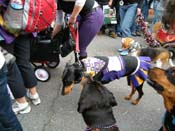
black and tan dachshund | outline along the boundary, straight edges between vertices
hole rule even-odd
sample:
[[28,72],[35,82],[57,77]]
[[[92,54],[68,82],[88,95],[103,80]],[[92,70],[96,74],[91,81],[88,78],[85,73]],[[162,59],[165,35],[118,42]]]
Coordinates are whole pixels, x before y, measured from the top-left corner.
[[147,78],[147,72],[150,66],[151,59],[148,57],[144,57],[124,56],[116,56],[106,57],[100,56],[98,57],[89,57],[85,59],[81,60],[81,67],[79,63],[69,64],[67,64],[63,72],[62,80],[63,84],[62,95],[69,94],[71,91],[75,83],[79,83],[85,74],[88,74],[92,76],[94,80],[100,81],[102,84],[106,84],[116,79],[121,79],[119,78],[127,76],[128,83],[132,88],[132,89],[131,93],[127,96],[125,98],[126,100],[130,100],[134,94],[137,89],[138,95],[138,97],[134,100],[131,103],[135,105],[138,104],[139,101],[143,95],[142,87],[144,82]]
[[165,70],[164,69],[156,68],[150,69],[150,70],[148,74],[148,84],[152,86],[160,95],[162,95],[164,101],[164,105],[166,109],[166,111],[163,118],[163,125],[160,129],[159,131],[175,131],[175,67],[172,67]]
[[113,95],[108,89],[99,82],[97,81],[91,80],[93,79],[89,76],[85,76],[81,82],[82,88],[82,89],[78,104],[78,112],[81,113],[85,123],[86,123],[87,127],[85,131],[119,131],[119,129],[117,125],[116,124],[116,120],[113,113],[112,107],[116,106],[117,104],[117,103],[114,96]]

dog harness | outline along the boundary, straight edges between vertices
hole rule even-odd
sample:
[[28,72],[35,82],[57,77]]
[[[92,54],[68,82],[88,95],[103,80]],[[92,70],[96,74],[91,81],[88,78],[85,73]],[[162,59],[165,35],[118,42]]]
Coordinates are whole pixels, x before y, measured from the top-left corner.
[[[129,79],[135,88],[141,85],[147,78],[147,72],[150,66],[151,59],[148,57],[142,57],[124,56],[126,57],[118,56],[112,56],[110,57],[98,57],[100,58],[94,57],[90,57],[86,59],[83,59],[82,61],[86,70],[85,73],[90,74],[96,79],[102,82],[103,84],[108,83],[116,79],[120,79],[120,78],[125,76],[128,75]],[[126,73],[129,67],[132,67],[132,64],[134,64],[138,66],[133,68],[135,68],[135,69],[132,73],[128,74]],[[130,58],[132,62],[133,58],[136,59],[137,64],[135,63],[127,63]],[[127,66],[127,70],[126,68]]]

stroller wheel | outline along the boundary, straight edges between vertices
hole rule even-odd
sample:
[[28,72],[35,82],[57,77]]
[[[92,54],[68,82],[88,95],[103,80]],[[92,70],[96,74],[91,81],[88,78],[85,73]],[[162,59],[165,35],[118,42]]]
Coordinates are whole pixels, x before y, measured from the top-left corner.
[[50,68],[55,68],[59,65],[60,61],[59,59],[57,62],[52,62],[50,61],[45,64]]
[[37,79],[38,80],[42,82],[45,82],[49,80],[50,78],[50,74],[48,70],[42,66],[37,66],[39,67],[36,67],[34,71],[36,72],[34,72]]

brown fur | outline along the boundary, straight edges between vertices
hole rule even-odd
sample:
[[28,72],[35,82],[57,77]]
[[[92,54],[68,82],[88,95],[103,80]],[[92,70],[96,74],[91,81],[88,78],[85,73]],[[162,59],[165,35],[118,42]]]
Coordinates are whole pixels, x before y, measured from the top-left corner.
[[[164,101],[164,105],[167,111],[168,112],[173,115],[175,115],[175,67],[172,67],[167,70],[162,69],[158,68],[156,68],[150,69],[150,70],[148,74],[149,78],[148,83],[162,96]],[[163,124],[163,128],[159,131],[167,131],[166,127],[167,125],[171,124],[172,123],[167,120],[169,119],[165,119],[163,123],[165,123],[166,123],[166,126]]]
[[[130,52],[132,53],[129,55],[138,56],[149,56],[154,64],[155,62],[156,64],[156,66],[161,67],[165,66],[168,62],[170,66],[174,66],[173,62],[172,64],[171,56],[170,52],[166,49],[162,47],[157,48],[147,47],[148,48],[136,49],[136,52],[134,53]],[[124,38],[122,41],[122,49],[127,49],[131,48],[132,44],[134,40],[135,39],[130,38],[126,37],[128,38]],[[157,23],[154,28],[154,32],[158,32],[157,31],[160,25]]]
[[[171,66],[175,66],[170,63],[171,57],[171,56],[170,52],[166,49],[162,47],[157,48],[153,48],[150,47],[146,48],[145,48],[137,50],[137,56],[149,56],[154,64],[155,62],[158,67],[162,67],[164,66],[169,62],[170,67]],[[159,61],[161,62],[159,66],[157,62]]]
[[[162,86],[164,90],[163,92],[158,91],[159,94],[162,95],[163,99],[164,99],[164,103],[165,107],[167,110],[167,111],[171,111],[173,107],[174,105],[175,107],[175,85],[173,84],[168,80],[166,75],[165,74],[165,70],[159,68],[155,68],[150,70],[148,76],[149,74],[149,79],[150,79],[155,82]],[[173,74],[174,76],[175,78],[175,73]]]

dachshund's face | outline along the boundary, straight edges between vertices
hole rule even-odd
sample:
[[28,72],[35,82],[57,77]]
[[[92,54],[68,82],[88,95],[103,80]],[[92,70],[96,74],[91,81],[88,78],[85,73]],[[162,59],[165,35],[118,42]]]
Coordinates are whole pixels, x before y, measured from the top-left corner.
[[172,67],[166,70],[158,68],[154,67],[156,68],[150,69],[150,70],[148,74],[148,84],[152,86],[159,94],[163,96],[165,107],[167,110],[171,112],[171,111],[175,105],[175,67]]
[[83,68],[77,63],[73,63],[75,64],[66,64],[66,66],[63,72],[62,78],[63,86],[62,91],[62,95],[64,95],[69,94],[72,90],[73,87],[75,83],[79,83],[81,80],[83,72]]

